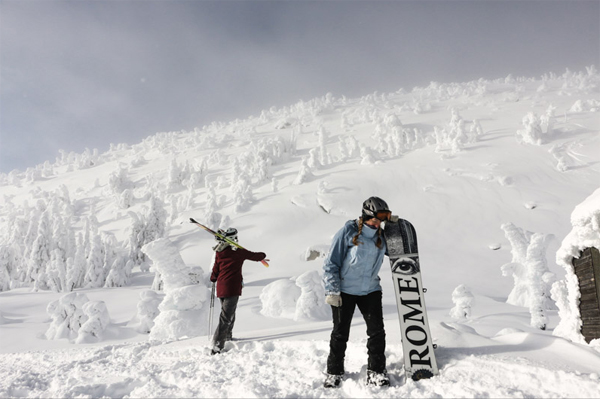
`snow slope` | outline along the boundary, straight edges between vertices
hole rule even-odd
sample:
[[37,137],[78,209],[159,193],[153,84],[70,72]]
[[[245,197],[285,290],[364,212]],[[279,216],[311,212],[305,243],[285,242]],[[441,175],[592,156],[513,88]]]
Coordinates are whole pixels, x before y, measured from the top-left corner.
[[[70,229],[83,232],[85,218],[95,214],[102,237],[112,236],[120,253],[127,254],[133,213],[146,215],[153,195],[161,199],[168,214],[165,236],[176,246],[186,266],[203,268],[203,285],[211,267],[213,238],[187,221],[191,216],[214,227],[233,226],[239,230],[240,243],[249,249],[268,253],[270,268],[249,261],[244,267],[245,288],[239,304],[233,341],[222,356],[209,356],[207,336],[187,336],[175,341],[159,341],[137,331],[139,295],[153,287],[154,271],[136,265],[126,287],[75,288],[93,301],[104,301],[111,321],[97,342],[76,344],[74,338],[44,339],[51,322],[46,305],[66,295],[12,279],[9,290],[0,292],[0,396],[23,397],[458,397],[600,397],[600,346],[575,343],[552,334],[559,321],[556,308],[547,309],[547,329],[532,328],[529,307],[506,303],[514,286],[513,277],[503,275],[502,266],[514,261],[514,251],[501,226],[510,223],[524,231],[547,235],[547,247],[538,263],[547,265],[550,280],[564,278],[565,270],[554,261],[563,238],[571,231],[571,211],[600,186],[600,124],[599,77],[594,67],[580,73],[549,74],[539,78],[507,78],[450,84],[432,83],[429,87],[351,99],[328,96],[264,112],[260,116],[207,126],[188,132],[159,133],[136,145],[114,145],[106,154],[64,154],[55,162],[1,176],[0,243],[9,245],[15,226],[26,223],[26,212],[39,201],[50,202],[62,185],[67,186],[74,215]],[[356,311],[346,359],[347,377],[339,390],[328,391],[321,388],[332,322],[317,311],[278,314],[262,311],[261,293],[274,283],[293,288],[298,277],[319,269],[332,237],[345,221],[359,216],[361,203],[372,194],[384,198],[396,214],[414,223],[418,234],[430,325],[436,344],[440,376],[419,382],[405,381],[396,306],[388,267],[381,268],[388,363],[392,387],[381,389],[365,388],[366,356],[364,322]],[[473,293],[470,317],[458,320],[451,317],[453,290],[463,284]],[[298,305],[299,288],[272,294],[269,301]],[[123,204],[123,191],[130,190],[129,207]]]

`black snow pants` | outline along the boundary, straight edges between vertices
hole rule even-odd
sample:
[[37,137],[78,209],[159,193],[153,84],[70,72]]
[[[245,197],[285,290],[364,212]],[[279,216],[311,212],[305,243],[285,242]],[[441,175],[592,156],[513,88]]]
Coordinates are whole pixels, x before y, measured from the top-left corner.
[[327,374],[341,375],[344,374],[344,363],[345,353],[349,336],[351,323],[356,305],[361,312],[366,323],[368,339],[367,343],[368,355],[368,369],[378,373],[384,372],[386,367],[385,350],[385,333],[383,320],[382,299],[382,291],[377,291],[364,296],[358,296],[341,293],[342,301],[342,307],[332,307],[333,323],[333,329],[330,341],[330,352],[327,361]]
[[226,341],[232,340],[232,332],[235,320],[235,314],[237,307],[239,296],[232,296],[234,297],[219,298],[221,302],[221,311],[219,319],[219,323],[213,337],[213,344],[214,348],[218,348],[219,351],[223,349]]

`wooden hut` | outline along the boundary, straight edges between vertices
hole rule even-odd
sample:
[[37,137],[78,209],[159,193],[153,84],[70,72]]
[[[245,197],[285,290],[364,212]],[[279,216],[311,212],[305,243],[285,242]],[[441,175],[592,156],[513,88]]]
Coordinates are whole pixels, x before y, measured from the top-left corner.
[[586,248],[581,254],[579,258],[573,258],[573,264],[574,270],[579,282],[581,296],[579,306],[582,322],[581,332],[587,343],[594,339],[600,339],[600,251],[596,248]]

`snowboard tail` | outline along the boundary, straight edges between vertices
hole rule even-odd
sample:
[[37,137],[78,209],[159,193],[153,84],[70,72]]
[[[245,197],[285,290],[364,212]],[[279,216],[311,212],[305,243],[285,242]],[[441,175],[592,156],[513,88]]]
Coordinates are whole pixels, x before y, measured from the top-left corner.
[[399,317],[404,357],[404,364],[407,375],[415,381],[424,378],[429,378],[439,373],[434,353],[434,346],[429,327],[421,278],[421,272],[416,232],[413,225],[405,220],[399,218],[396,222],[389,221],[385,223],[384,232],[390,261]]

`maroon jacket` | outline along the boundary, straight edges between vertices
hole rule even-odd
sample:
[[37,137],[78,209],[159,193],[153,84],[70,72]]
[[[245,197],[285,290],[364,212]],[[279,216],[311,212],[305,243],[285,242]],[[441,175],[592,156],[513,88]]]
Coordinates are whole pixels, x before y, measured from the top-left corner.
[[245,249],[238,248],[234,250],[229,246],[217,253],[210,280],[217,283],[217,297],[222,298],[236,296],[240,296],[242,291],[242,269],[243,263],[246,259],[254,261],[260,261],[266,258],[266,254],[262,252],[252,252]]

